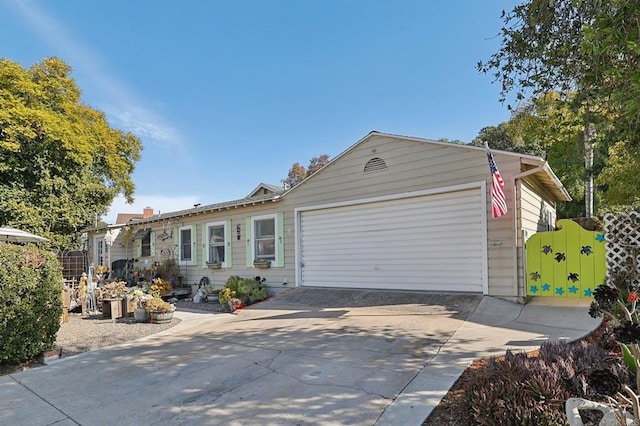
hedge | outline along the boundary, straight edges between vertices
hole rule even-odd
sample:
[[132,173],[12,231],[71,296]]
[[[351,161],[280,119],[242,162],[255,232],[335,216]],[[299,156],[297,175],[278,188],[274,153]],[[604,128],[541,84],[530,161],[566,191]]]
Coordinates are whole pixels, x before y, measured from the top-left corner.
[[0,243],[0,364],[15,364],[32,359],[54,347],[62,313],[62,302],[61,298],[63,277],[61,265],[53,253],[45,251],[33,246],[23,246]]

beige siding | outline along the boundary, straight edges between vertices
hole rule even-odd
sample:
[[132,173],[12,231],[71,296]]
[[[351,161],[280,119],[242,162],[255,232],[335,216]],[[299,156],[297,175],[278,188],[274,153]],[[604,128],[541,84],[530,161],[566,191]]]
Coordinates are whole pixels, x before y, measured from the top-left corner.
[[[481,149],[474,150],[454,145],[442,145],[378,136],[366,140],[293,190],[285,199],[285,204],[294,208],[416,191],[432,189],[483,181],[487,182],[488,252],[489,294],[511,297],[516,296],[515,269],[515,233],[513,215],[513,175],[520,173],[519,157],[495,154],[495,160],[505,181],[505,191],[510,212],[501,218],[491,219],[490,200],[490,176],[486,152]],[[387,166],[387,170],[368,173],[363,172],[365,164],[373,157],[383,158]]]
[[487,181],[487,188],[488,254],[489,276],[489,294],[498,297],[513,298],[517,297],[517,289],[515,259],[515,223],[514,219],[516,207],[514,200],[515,183],[513,177],[520,172],[520,163],[518,157],[493,153],[498,168],[505,183],[505,193],[508,210],[507,215],[494,219],[491,215],[491,201],[490,197],[491,185],[489,170],[487,162],[485,173]]
[[[266,277],[270,291],[274,293],[288,288],[282,284],[287,281],[289,286],[294,286],[294,269],[293,212],[283,211],[282,203],[269,202],[249,207],[227,209],[217,212],[187,216],[174,221],[172,238],[168,239],[163,243],[158,241],[156,248],[157,258],[161,258],[160,253],[163,247],[171,249],[172,255],[177,257],[178,228],[185,226],[196,225],[195,235],[196,243],[196,251],[193,255],[195,260],[194,265],[180,265],[180,271],[185,285],[197,284],[202,277],[208,277],[212,285],[216,288],[222,288],[229,276],[238,275],[243,277],[256,276]],[[285,256],[284,267],[272,267],[268,269],[260,269],[252,267],[246,267],[246,249],[247,245],[246,218],[253,216],[279,213],[284,212],[284,249]],[[233,261],[232,267],[215,270],[203,267],[203,254],[206,249],[206,242],[203,238],[203,228],[208,222],[231,220],[231,254]],[[236,228],[239,224],[241,228],[241,240],[237,239]],[[159,224],[153,224],[158,233],[162,232]]]
[[551,203],[552,197],[547,194],[533,178],[528,177],[523,180],[519,186],[520,230],[517,236],[517,255],[518,281],[521,294],[525,296],[526,292],[525,286],[526,282],[525,276],[526,270],[524,245],[528,239],[537,232],[546,231],[554,229],[556,219],[555,204]]
[[[509,213],[501,218],[492,219],[490,197],[491,179],[485,150],[454,145],[433,143],[373,134],[346,151],[328,165],[285,195],[277,202],[268,201],[251,206],[227,208],[219,211],[194,214],[171,219],[172,237],[164,241],[156,240],[156,259],[163,260],[162,247],[170,248],[171,255],[175,256],[174,238],[176,243],[180,226],[196,225],[196,240],[195,265],[181,266],[183,283],[188,285],[196,283],[206,275],[217,289],[221,287],[230,275],[266,277],[272,294],[296,285],[296,232],[295,209],[405,194],[420,191],[428,191],[484,182],[486,187],[487,247],[488,293],[497,297],[515,298],[523,294],[517,283],[523,278],[521,259],[522,254],[516,250],[523,244],[523,231],[516,228],[517,224],[528,234],[537,230],[540,209],[548,206],[554,221],[555,217],[551,197],[538,187],[534,178],[529,177],[518,193],[515,187],[520,183],[513,178],[521,173],[520,157],[513,155],[494,153],[495,160],[505,182],[505,190]],[[246,252],[247,242],[246,217],[279,213],[284,213],[284,266],[265,269],[246,267]],[[206,223],[231,220],[231,248],[233,267],[215,270],[202,267],[202,254],[205,249],[202,230]],[[125,247],[117,239],[112,252],[123,258],[131,257],[135,254],[131,243]],[[383,159],[387,167],[383,170],[364,173],[365,164],[374,157]],[[137,227],[151,227],[159,235],[167,226],[166,221],[158,220]],[[241,239],[236,238],[236,225],[241,227]],[[521,194],[519,201],[513,198],[516,193]],[[520,208],[523,214],[514,214]]]

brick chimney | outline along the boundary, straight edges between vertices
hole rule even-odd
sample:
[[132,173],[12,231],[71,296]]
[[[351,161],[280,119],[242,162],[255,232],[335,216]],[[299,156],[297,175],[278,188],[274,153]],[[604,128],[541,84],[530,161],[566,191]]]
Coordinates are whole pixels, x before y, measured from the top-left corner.
[[149,207],[145,207],[143,210],[143,218],[148,218],[154,215],[154,213],[153,208]]

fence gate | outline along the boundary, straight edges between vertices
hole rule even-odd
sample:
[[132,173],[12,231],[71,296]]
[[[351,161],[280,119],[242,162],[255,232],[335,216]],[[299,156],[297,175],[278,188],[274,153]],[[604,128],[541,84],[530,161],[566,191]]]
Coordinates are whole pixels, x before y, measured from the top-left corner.
[[558,221],[559,230],[535,233],[525,244],[526,252],[526,270],[527,296],[592,297],[594,289],[599,285],[605,283],[607,271],[606,260],[605,236],[602,232],[586,230],[572,220],[564,219]]

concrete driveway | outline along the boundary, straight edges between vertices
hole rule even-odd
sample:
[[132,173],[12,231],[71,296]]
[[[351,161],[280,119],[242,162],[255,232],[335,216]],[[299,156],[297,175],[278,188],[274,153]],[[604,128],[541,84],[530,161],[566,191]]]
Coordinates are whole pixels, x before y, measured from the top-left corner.
[[[594,321],[566,332],[567,314],[558,337],[547,332],[551,326],[526,323],[521,331],[512,325],[523,315],[522,306],[475,295],[440,295],[420,293],[313,289],[295,289],[281,296],[240,311],[236,315],[178,312],[183,322],[166,332],[137,341],[64,359],[47,366],[0,378],[0,423],[18,425],[96,425],[257,424],[261,425],[352,424],[420,424],[470,361],[493,351],[504,352],[505,346],[486,340],[484,336],[492,334],[512,347],[533,349],[548,338],[577,338],[596,326]],[[587,314],[582,307],[575,315]]]

